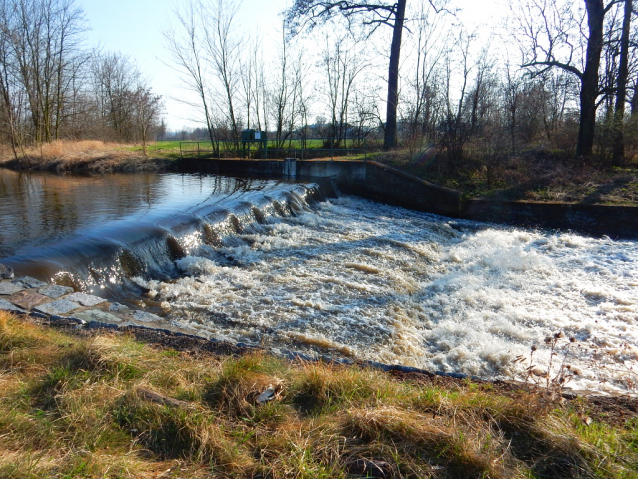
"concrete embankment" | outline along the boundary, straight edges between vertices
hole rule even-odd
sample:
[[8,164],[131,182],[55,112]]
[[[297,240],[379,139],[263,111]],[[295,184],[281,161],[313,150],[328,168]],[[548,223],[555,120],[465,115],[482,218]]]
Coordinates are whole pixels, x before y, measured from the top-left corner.
[[370,199],[421,211],[459,218],[462,213],[461,194],[456,191],[435,185],[418,178],[376,162],[338,160],[334,161],[312,160],[287,162],[282,160],[226,160],[204,159],[183,159],[179,168],[186,171],[205,171],[223,174],[255,175],[275,178],[280,177],[294,177],[298,179],[327,179],[342,192],[356,195]]
[[188,171],[208,171],[217,173],[265,176],[275,178],[284,176],[302,179],[327,179],[342,192],[353,194],[377,201],[421,211],[457,218],[523,226],[569,230],[591,235],[625,239],[638,239],[638,207],[577,204],[539,203],[477,199],[464,200],[460,192],[438,186],[404,172],[373,161],[323,160],[288,161],[280,160],[239,160],[183,159],[179,168]]

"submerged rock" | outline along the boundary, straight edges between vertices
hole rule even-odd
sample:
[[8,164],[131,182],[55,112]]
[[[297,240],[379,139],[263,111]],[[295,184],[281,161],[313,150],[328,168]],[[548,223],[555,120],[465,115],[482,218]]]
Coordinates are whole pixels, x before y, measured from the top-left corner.
[[162,321],[161,317],[154,314],[142,311],[138,310],[134,311],[132,315],[135,320],[143,322],[147,322]]
[[129,310],[129,308],[128,306],[115,302],[117,303],[112,303],[109,307],[109,311],[112,311],[116,312]]
[[14,277],[14,272],[12,268],[8,266],[4,265],[0,263],[0,279],[13,279]]

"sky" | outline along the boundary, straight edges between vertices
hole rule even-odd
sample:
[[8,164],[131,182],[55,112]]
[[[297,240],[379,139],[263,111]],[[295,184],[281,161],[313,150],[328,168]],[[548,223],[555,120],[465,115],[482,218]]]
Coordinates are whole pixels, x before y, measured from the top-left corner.
[[[90,30],[87,34],[87,45],[110,52],[119,52],[135,60],[140,70],[147,79],[155,92],[164,98],[166,109],[166,121],[170,130],[180,130],[185,127],[190,128],[197,126],[193,114],[185,105],[173,99],[186,94],[179,88],[180,83],[177,73],[165,63],[171,64],[168,53],[164,46],[163,32],[169,27],[174,6],[186,2],[177,0],[76,0],[76,5],[83,8]],[[281,24],[280,12],[290,4],[290,0],[243,0],[237,17],[240,30],[252,33],[260,32],[267,42],[277,34],[276,30]],[[459,16],[464,23],[488,30],[495,25],[506,7],[506,0],[454,0],[456,5],[462,9]]]

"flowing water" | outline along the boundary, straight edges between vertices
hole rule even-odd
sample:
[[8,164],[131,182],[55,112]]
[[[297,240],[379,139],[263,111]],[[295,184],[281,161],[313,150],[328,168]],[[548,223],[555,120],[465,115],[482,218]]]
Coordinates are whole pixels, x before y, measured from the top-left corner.
[[[164,317],[168,326],[200,335],[316,354],[330,354],[481,376],[508,377],[531,363],[514,364],[516,356],[530,357],[532,344],[539,346],[531,362],[546,371],[551,351],[543,338],[562,331],[554,364],[567,354],[571,370],[580,370],[570,386],[581,388],[628,390],[637,378],[631,368],[638,358],[638,243],[589,238],[573,234],[517,229],[452,219],[379,204],[354,197],[323,199],[317,185],[186,175],[139,175],[145,192],[136,191],[132,174],[128,186],[115,187],[116,176],[73,180],[89,186],[77,186],[77,198],[88,198],[72,217],[77,226],[61,234],[56,230],[46,239],[39,232],[20,247],[3,245],[8,257],[0,262],[26,265],[87,290],[104,289],[103,293],[130,302],[143,297]],[[0,228],[31,216],[17,207],[11,213],[0,208]],[[112,208],[93,212],[102,185],[112,189]]]

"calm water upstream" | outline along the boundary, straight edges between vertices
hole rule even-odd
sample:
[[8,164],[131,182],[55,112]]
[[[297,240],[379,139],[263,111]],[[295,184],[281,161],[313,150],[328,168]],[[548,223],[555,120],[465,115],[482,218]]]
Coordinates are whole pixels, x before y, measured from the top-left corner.
[[[84,178],[35,174],[19,174],[0,170],[0,260],[29,272],[130,301],[143,293],[151,298],[168,325],[202,335],[312,353],[340,354],[364,359],[487,376],[508,376],[514,367],[511,360],[518,355],[529,356],[531,344],[539,345],[534,364],[546,365],[550,354],[542,339],[558,331],[577,339],[582,348],[573,347],[569,363],[582,370],[572,387],[625,390],[628,367],[638,359],[638,244],[634,241],[619,242],[576,235],[500,227],[424,214],[351,197],[323,200],[315,185],[207,176],[166,174],[115,175]],[[593,366],[611,358],[614,369],[602,370]],[[595,345],[596,353],[584,349]]]

